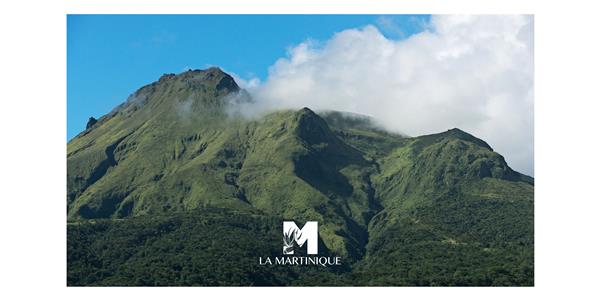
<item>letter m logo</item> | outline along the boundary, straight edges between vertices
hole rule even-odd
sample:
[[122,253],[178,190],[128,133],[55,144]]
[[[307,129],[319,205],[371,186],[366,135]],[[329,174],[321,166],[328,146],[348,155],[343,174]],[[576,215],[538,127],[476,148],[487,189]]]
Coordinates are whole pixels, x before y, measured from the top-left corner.
[[307,242],[307,254],[318,254],[318,222],[314,221],[306,222],[303,228],[299,229],[295,222],[291,221],[283,221],[283,254],[287,255],[294,254],[294,243],[301,247]]

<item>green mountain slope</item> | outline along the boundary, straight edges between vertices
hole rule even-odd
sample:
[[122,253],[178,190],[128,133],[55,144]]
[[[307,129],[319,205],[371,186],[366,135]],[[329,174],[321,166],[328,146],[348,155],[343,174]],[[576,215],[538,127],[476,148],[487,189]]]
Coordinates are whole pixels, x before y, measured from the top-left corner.
[[[253,120],[230,116],[225,107],[251,99],[229,76],[216,68],[167,75],[134,93],[127,102],[89,125],[87,129],[68,143],[68,281],[72,285],[382,285],[533,285],[533,179],[510,169],[503,158],[485,142],[457,129],[434,135],[409,137],[380,130],[369,118],[337,112],[316,113],[307,108],[296,111],[278,111]],[[261,269],[251,258],[280,254],[281,220],[318,221],[321,247],[323,251],[344,257],[345,267],[333,270]],[[228,256],[228,263],[208,260]]]

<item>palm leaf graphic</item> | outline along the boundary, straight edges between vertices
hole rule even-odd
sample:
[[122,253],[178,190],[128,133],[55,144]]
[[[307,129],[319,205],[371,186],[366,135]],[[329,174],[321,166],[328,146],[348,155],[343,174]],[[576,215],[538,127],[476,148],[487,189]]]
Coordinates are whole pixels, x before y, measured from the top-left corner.
[[289,232],[284,232],[283,237],[283,253],[286,254],[292,254],[293,252],[293,245],[296,239],[297,230],[293,228],[287,231]]

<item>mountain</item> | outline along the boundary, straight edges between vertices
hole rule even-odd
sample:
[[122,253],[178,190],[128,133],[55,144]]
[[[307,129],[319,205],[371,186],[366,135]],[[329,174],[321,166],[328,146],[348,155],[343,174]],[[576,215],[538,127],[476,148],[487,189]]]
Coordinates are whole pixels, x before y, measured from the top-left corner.
[[[68,285],[533,285],[533,178],[514,171],[486,142],[458,129],[421,137],[411,137],[382,130],[369,117],[335,111],[315,112],[307,108],[274,112],[252,119],[232,115],[227,108],[252,99],[229,75],[216,68],[167,75],[133,93],[127,101],[99,119],[91,118],[84,131],[69,141],[67,148]],[[318,220],[320,250],[343,258],[343,266],[329,269],[305,267],[267,267],[257,265],[258,256],[281,255],[281,224],[282,220],[294,220],[298,224]]]

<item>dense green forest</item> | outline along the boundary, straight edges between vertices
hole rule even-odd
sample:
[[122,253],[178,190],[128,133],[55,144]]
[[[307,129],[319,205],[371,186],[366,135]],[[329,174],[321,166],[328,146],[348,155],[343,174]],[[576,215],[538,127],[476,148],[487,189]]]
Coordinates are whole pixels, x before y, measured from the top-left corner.
[[[138,217],[125,220],[85,221],[68,225],[68,284],[74,286],[85,285],[116,286],[199,286],[225,285],[254,286],[289,285],[332,286],[347,285],[532,285],[532,251],[522,245],[505,245],[500,248],[485,248],[477,245],[429,241],[429,232],[416,230],[397,236],[385,246],[392,249],[372,250],[391,252],[382,259],[368,259],[348,267],[335,268],[318,266],[292,266],[258,265],[258,256],[281,256],[281,222],[276,218],[225,209],[206,209],[168,216]],[[414,239],[422,242],[407,244],[405,239]]]

